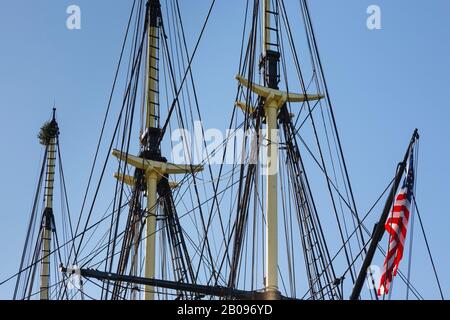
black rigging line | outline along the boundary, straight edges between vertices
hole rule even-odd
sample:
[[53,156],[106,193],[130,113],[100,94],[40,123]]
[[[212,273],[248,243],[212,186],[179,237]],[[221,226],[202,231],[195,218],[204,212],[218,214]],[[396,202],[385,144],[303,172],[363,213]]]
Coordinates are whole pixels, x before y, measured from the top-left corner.
[[[367,219],[369,216],[374,210],[378,204],[389,190],[394,182],[395,177],[391,181],[375,202],[364,217],[361,219],[361,223],[364,228],[365,228],[364,223]],[[419,299],[423,299],[423,298],[410,282],[405,278],[399,270],[400,277],[401,277],[403,282],[405,282],[406,286],[412,290],[413,290],[413,294]],[[349,235],[349,237],[344,245],[346,245],[355,234],[359,231],[359,227],[356,227],[354,231]],[[339,249],[331,260],[331,262],[335,261],[344,247],[345,246],[341,246],[341,248]],[[303,296],[302,300],[303,299],[308,295],[309,291]],[[383,250],[379,246],[379,250],[384,254]],[[341,282],[345,277],[341,276]],[[355,259],[354,263],[355,263],[357,259]],[[366,243],[364,246],[367,247]],[[359,255],[360,257],[361,253],[361,251]]]
[[442,289],[440,281],[438,275],[434,260],[432,255],[431,250],[426,234],[423,222],[420,213],[415,196],[413,194],[413,200],[421,228],[422,234],[423,234],[428,253],[433,270],[439,290],[440,294],[442,300],[445,300]]
[[[176,2],[176,8],[177,15],[174,13],[174,17],[177,16],[178,18],[180,27],[177,29],[178,25],[173,29],[178,30],[178,34],[179,46],[182,47],[184,43],[184,49],[187,59],[189,59],[189,55],[187,47],[181,15],[179,7],[178,1],[173,1]],[[202,122],[199,106],[197,94],[193,77],[192,73],[192,69],[189,70],[190,79],[192,84],[197,112],[200,120]],[[213,216],[213,212],[211,212],[208,219],[208,225],[205,232],[205,237],[203,243],[207,245],[208,239],[208,234],[211,224]],[[209,157],[205,160],[207,160],[209,171],[213,185],[214,187],[214,178],[212,173],[212,169],[210,165]],[[222,216],[218,207],[219,218],[221,226],[222,233],[223,237],[225,235],[223,227]],[[200,204],[200,200],[196,185],[196,179],[194,176],[194,187],[196,191],[197,200]],[[190,113],[193,120],[192,108],[190,100],[189,90],[187,93],[190,107],[191,105],[191,111]],[[181,126],[184,127],[183,121],[180,115]],[[206,140],[207,139],[203,138],[205,146],[207,148],[206,144]],[[204,136],[204,130],[202,126],[202,134],[204,138]],[[180,69],[181,67],[178,55],[178,61]],[[181,53],[183,64],[184,66],[184,59]],[[174,22],[177,19],[173,18]],[[184,93],[183,95],[183,102],[184,100]],[[176,10],[172,8],[174,12],[175,11]],[[201,265],[199,263],[199,268]],[[169,27],[170,30],[170,24]],[[183,51],[183,49],[180,50]]]
[[61,151],[59,140],[59,135],[57,138],[58,158],[58,159],[60,166],[60,178],[64,196],[65,204],[67,212],[69,227],[71,238],[73,238],[75,233],[74,233],[71,215],[70,210],[67,190],[65,176],[63,166]]
[[[354,209],[357,216],[357,208],[353,191],[350,181],[349,171],[345,159],[343,149],[340,137],[338,130],[336,119],[334,113],[334,109],[332,106],[331,98],[328,87],[321,59],[319,52],[315,34],[312,24],[311,17],[308,5],[306,0],[302,0],[305,6],[304,6],[307,16],[307,21],[310,26],[310,30],[312,38],[312,43],[314,47],[314,51],[320,68],[320,72],[327,97],[328,103],[330,107],[329,109],[331,114],[335,132],[341,156],[346,177],[348,184],[349,190],[353,204]],[[364,238],[360,229],[361,237],[363,240]]]
[[[137,10],[136,17],[134,25],[134,32],[132,37],[130,54],[127,71],[127,78],[125,83],[127,84],[133,79],[129,79],[132,67],[132,64],[136,55],[138,43],[139,43],[139,32],[142,14],[142,9],[144,5],[144,1],[140,1],[139,6]],[[115,245],[115,241],[113,244],[112,235],[114,220],[114,214],[111,217],[111,222],[109,232],[109,240],[106,254],[109,258],[110,246],[111,244]],[[115,186],[115,190],[113,202],[113,212],[116,212],[115,208],[117,204],[117,199],[119,184],[119,180],[116,178]],[[123,135],[125,137],[126,127],[126,120],[127,122],[129,117],[125,116]],[[122,162],[119,160],[118,168],[117,172],[121,173],[121,166]],[[117,139],[116,146],[118,150],[119,139],[120,141],[119,135],[117,135]],[[108,261],[105,261],[105,271],[109,270],[108,269]],[[105,292],[104,287],[101,294],[101,299],[103,299]],[[109,271],[110,273],[113,264],[111,260],[110,267]],[[123,184],[121,184],[121,195],[123,191]],[[104,282],[103,285],[108,285],[109,287],[109,282]],[[118,217],[120,216],[120,209],[117,213]],[[109,291],[108,289],[106,292],[106,299]],[[129,107],[129,101],[128,99],[127,112]],[[121,151],[123,148],[123,143],[122,145]],[[120,207],[120,203],[118,206]],[[118,224],[118,218],[117,221]]]
[[[140,72],[137,72],[136,77],[130,79],[130,84],[134,82],[134,86],[131,95],[132,96],[128,95],[128,105],[126,110],[125,117],[123,133],[121,144],[121,150],[125,150],[124,149],[126,143],[126,154],[129,154],[134,117],[137,93],[137,88],[138,90]],[[120,218],[121,211],[118,209],[112,244],[112,250],[114,253],[115,250]],[[120,189],[118,206],[119,208],[122,206],[123,198],[123,192],[125,183],[124,180],[120,183]],[[135,41],[133,51],[137,52],[136,50],[138,46],[139,40],[138,32],[136,30],[136,34]],[[126,158],[123,167],[123,171],[122,173],[125,177],[128,162],[128,158]],[[113,265],[114,259],[113,261],[114,256],[112,256],[110,261],[109,272],[112,272]],[[140,26],[141,14],[138,14],[137,29]],[[148,21],[146,17],[144,25],[146,28]],[[119,171],[120,173],[120,168],[122,161],[119,161]],[[142,58],[134,56],[136,58],[132,60],[138,59],[140,60]],[[118,179],[116,183],[116,189],[119,183]],[[139,13],[141,13],[142,5],[139,9]],[[113,212],[114,211],[116,203],[114,202]],[[129,123],[129,127],[127,132],[128,121]],[[128,131],[128,137],[126,136]],[[109,245],[108,248],[109,251]]]
[[360,226],[359,232],[360,234],[362,244],[364,244],[364,238],[361,227],[360,220],[357,208],[352,186],[350,182],[350,177],[344,154],[344,153],[338,129],[333,106],[327,83],[323,66],[319,52],[315,32],[313,28],[311,16],[308,4],[306,0],[300,0],[302,1],[310,31],[312,43],[314,48],[314,52],[317,59],[320,72],[327,99],[329,106],[329,112],[330,112],[339,149],[346,178],[354,210],[354,214],[357,221],[358,226]]
[[16,300],[17,296],[18,289],[20,281],[20,276],[23,271],[24,264],[27,251],[28,244],[30,239],[31,232],[34,222],[36,218],[39,200],[41,192],[41,188],[46,166],[47,156],[47,147],[43,158],[42,165],[40,172],[39,180],[37,188],[35,193],[32,211],[31,214],[27,231],[27,235],[26,238],[19,268],[19,271],[14,291],[13,300]]
[[[53,227],[53,231],[54,237],[53,239],[55,248],[59,248],[57,252],[57,255],[54,255],[55,259],[55,263],[54,267],[57,269],[58,268],[57,259],[58,257],[60,265],[63,261],[63,259],[61,253],[61,248],[59,244],[59,239],[56,227],[56,223],[55,222],[54,217],[52,217]],[[66,279],[64,273],[62,276],[62,281],[64,282]],[[65,294],[66,296],[67,300],[68,299],[68,295],[66,291],[65,293],[64,291],[63,298]],[[55,273],[57,275],[59,274],[56,270]]]
[[[35,296],[39,295],[43,290],[39,289],[41,290],[35,292],[31,292],[22,299],[20,300],[24,301],[29,300]],[[62,280],[50,286],[48,289],[51,289],[60,286],[63,282],[65,280]]]
[[[233,252],[230,268],[229,282],[228,287],[236,287],[240,269],[239,265],[242,259],[241,254],[242,246],[245,234],[244,233],[248,217],[249,202],[252,183],[254,180],[256,166],[254,164],[250,164],[246,174],[245,172],[245,164],[240,165],[240,175],[238,191],[238,207],[235,220],[233,227],[233,231],[230,235],[230,241],[234,232],[235,234]],[[246,61],[248,61],[248,81],[251,83],[246,90],[247,92],[246,106],[250,106],[251,92],[251,85],[253,81],[255,65],[257,36],[257,27],[259,14],[259,0],[255,0],[253,10],[252,28],[250,33],[247,51]],[[245,112],[244,130],[248,129],[250,125],[250,121],[249,112]],[[257,133],[259,130],[259,119],[256,125]],[[247,137],[245,137],[245,143],[247,143]],[[240,85],[238,91],[242,89]],[[242,74],[244,70],[240,72]]]
[[174,98],[174,100],[170,108],[168,116],[164,125],[162,129],[161,135],[158,144],[159,144],[164,136],[170,121],[172,114],[174,110],[177,105],[179,96],[184,86],[184,84],[188,76],[191,69],[192,64],[205,31],[210,17],[215,4],[217,0],[213,0],[210,7],[208,13],[197,41],[192,54],[189,60],[188,66]]
[[[25,260],[22,259],[21,264],[17,278],[16,286],[13,299],[16,299],[18,294],[18,286],[21,280],[22,273],[27,273],[26,279],[23,284],[24,299],[28,289],[30,295],[33,288],[39,258],[42,242],[42,228],[44,216],[43,214],[40,223],[39,232],[30,263],[32,267],[24,269]],[[56,142],[58,157],[57,159],[59,164],[59,170],[60,182],[61,190],[61,204],[67,206],[67,211],[69,215],[69,222],[70,220],[70,210],[68,206],[67,190],[65,183],[64,172],[61,159],[59,140],[58,136],[56,136]],[[36,221],[39,199],[42,188],[42,184],[44,177],[44,172],[47,165],[48,149],[48,145],[45,149],[45,153],[42,170],[41,170],[34,203],[33,208],[32,220]],[[34,239],[35,222],[31,221],[29,225],[26,242],[29,243]],[[51,216],[50,225],[53,233],[56,238],[52,238],[55,243],[59,242],[56,231],[56,224],[53,216]],[[54,255],[54,260],[59,259],[62,263],[62,256],[58,246],[54,246],[58,249],[44,257],[41,260],[51,256],[56,251],[58,256]],[[61,212],[64,218],[63,209]],[[30,247],[30,243],[25,246]]]
[[[208,239],[209,222],[207,227],[205,223],[205,219],[201,205],[199,208],[202,225],[205,235],[205,241],[203,241],[203,247],[207,250],[211,264],[213,267],[213,278],[218,279],[214,265],[214,261]],[[169,53],[169,46],[167,42],[167,38],[164,25],[161,22],[161,26],[163,34],[163,38],[166,49],[166,56],[168,63],[169,70],[172,81],[172,85],[175,91],[177,87],[176,83],[176,79],[170,54]],[[180,123],[182,128],[185,128],[184,122],[182,118],[182,114],[180,109],[179,98],[178,100],[179,95],[182,91],[184,84],[184,82],[189,74],[190,74],[191,66],[196,51],[195,49],[183,79],[183,82],[180,86],[180,88],[176,94],[173,107],[177,106],[177,110],[179,113]],[[193,184],[198,203],[200,203],[200,197],[197,183],[196,182],[196,175],[192,161],[190,161],[191,171],[191,175],[193,179]],[[199,39],[200,41],[203,34],[204,29],[211,13],[215,0],[214,0],[211,6],[210,11],[206,20]],[[166,125],[170,120],[173,109],[171,109],[167,118]],[[163,129],[160,139],[161,139],[165,133],[165,129]],[[197,274],[194,279],[198,278],[198,272]],[[209,161],[209,158],[206,159]]]
[[[113,83],[106,111],[103,122],[102,127],[98,141],[96,150],[88,181],[79,217],[75,231],[77,235],[80,225],[87,199],[93,177],[99,154],[102,140],[105,132],[106,126],[110,111],[115,90],[121,66],[123,57],[125,50],[128,37],[129,31],[134,13],[135,8],[136,0],[134,0],[128,22],[123,42],[121,51],[117,65]],[[72,250],[76,252],[74,243]],[[70,261],[71,254],[69,258]]]
[[[102,216],[102,221],[104,221],[104,217],[109,218],[117,213],[117,210],[123,210],[128,204],[129,203],[124,204],[120,209],[116,209],[116,211],[110,211],[112,212],[108,215],[107,215],[110,210],[111,205],[112,207],[112,201],[110,205],[108,208]],[[80,251],[81,252],[82,252],[87,248],[88,244],[96,234],[99,227],[99,225],[96,225],[89,238],[85,243],[83,247]],[[108,235],[110,231],[109,229],[97,243],[95,247],[91,250],[94,250],[103,243],[103,242]],[[80,261],[81,261],[86,258],[82,258],[84,259],[80,259]]]
[[25,268],[14,274],[4,280],[0,282],[0,286],[1,286],[7,283],[13,279],[14,279],[23,273],[33,268],[43,260],[57,252],[60,249],[68,245],[78,238],[82,236],[84,234],[95,228],[102,223],[107,220],[110,216],[111,215],[108,215],[103,218],[89,227],[81,233],[77,235],[72,239],[66,242],[58,248],[56,248],[47,255],[43,257],[39,258],[38,258],[31,264]]
[[[311,106],[309,102],[306,103],[309,112],[312,125],[316,142],[319,152],[322,165],[322,169],[326,177],[328,190],[331,198],[332,204],[339,230],[339,233],[343,242],[345,242],[342,228],[340,222],[334,197],[332,190],[329,176],[324,157],[320,143],[315,122],[312,112]],[[347,262],[350,266],[350,258],[351,252],[348,251],[346,247],[344,250]],[[353,282],[355,279],[354,270],[352,270],[351,275]],[[306,93],[305,85],[302,81],[302,87],[305,93]],[[307,17],[304,17],[305,23],[307,23],[306,21]],[[313,51],[310,49],[311,55],[313,55]],[[291,35],[291,42],[293,41]],[[312,25],[311,28],[312,30]],[[308,40],[309,42],[309,37]]]
[[[176,10],[178,18],[180,25],[182,37],[186,58],[189,59],[189,55],[182,19],[178,0],[176,0]],[[195,102],[196,109],[200,122],[202,122],[201,111],[200,113],[199,102],[197,92],[192,71],[192,69],[189,69],[189,72],[192,85]],[[221,229],[224,240],[226,247],[226,251],[228,251],[228,245],[225,240],[225,233],[222,220],[222,216],[220,212],[218,202],[217,207]],[[215,185],[214,180],[212,169],[209,162],[209,157],[208,160],[208,167],[213,186],[213,189],[216,189]],[[205,134],[202,126],[202,134],[204,143],[206,148],[206,143]],[[208,231],[210,225],[213,212],[211,210],[210,214],[210,218],[208,224]],[[217,198],[215,198],[216,203],[217,202]],[[205,236],[207,238],[207,232]],[[197,200],[200,201],[200,199]]]
[[[86,267],[97,255],[98,252],[100,252],[105,248],[99,248],[98,251],[93,253],[93,258],[86,262],[82,267]],[[195,211],[196,209],[197,208],[193,208],[190,212],[185,213],[184,215],[180,216],[180,220],[186,216],[190,213]],[[111,257],[106,257],[97,264],[100,265],[110,258]],[[141,242],[145,241],[148,237],[152,236],[153,234],[149,235],[145,235],[147,236],[140,239]],[[96,224],[96,225],[101,223],[107,219],[108,219],[110,215],[109,215],[103,219]],[[231,187],[227,187],[227,188],[219,193],[224,193]],[[163,230],[162,228],[153,233],[155,234]],[[110,254],[117,255],[121,253],[120,251],[115,253]],[[95,225],[89,228],[90,229],[91,229],[96,226]],[[123,235],[124,233],[123,231],[119,236]],[[208,200],[209,202],[212,198]],[[3,284],[1,283],[0,283],[1,286]],[[185,175],[188,176],[190,175]]]
[[[415,223],[416,217],[415,219],[416,212],[413,207],[410,213],[410,221],[411,226],[408,232],[410,235],[409,248],[409,252],[407,272],[407,279],[410,283],[413,257],[413,253],[414,245],[413,247],[415,232]],[[418,141],[414,150],[415,154],[413,154],[415,161],[413,169],[415,173],[415,180],[412,194],[414,195],[416,194],[418,182],[417,175],[419,164],[419,141]],[[409,287],[407,287],[406,294],[406,300],[409,300]],[[390,290],[390,296],[393,290]]]
[[[111,151],[114,143],[114,140],[117,134],[119,127],[120,121],[123,115],[123,112],[126,106],[127,98],[130,94],[132,89],[132,82],[130,82],[127,87],[121,110],[119,114],[119,118],[116,124],[113,136],[109,146],[107,155],[103,166],[98,184],[95,192],[93,201],[85,224],[85,230],[89,223],[90,219],[92,215],[96,200],[98,196],[103,178],[106,171],[109,160],[111,155]],[[136,60],[134,62],[131,74],[131,79],[133,79],[136,73],[139,68],[141,62],[143,46],[145,38],[145,33],[142,37]],[[76,252],[75,257],[77,257],[81,247],[84,237],[85,233],[83,232]]]
[[[247,47],[246,56],[244,60],[243,55],[245,40],[245,33],[247,20],[247,16],[249,5],[249,1],[247,0],[245,20],[244,24],[242,37],[241,44],[241,53],[239,67],[239,72],[242,74],[246,68],[247,62],[247,58],[250,53],[251,44]],[[212,207],[210,212],[213,213],[215,203],[219,206],[217,202],[218,190],[223,173],[224,165],[225,161],[224,160],[228,151],[228,145],[225,143],[223,157],[220,167],[218,175],[218,183],[213,187],[214,199]],[[234,232],[234,226],[233,230],[229,232],[228,236],[229,240],[224,240],[225,246],[225,253],[222,261],[219,266],[219,274],[221,273],[226,261],[230,267],[231,265],[231,261],[229,255],[229,246],[228,244],[231,240],[232,236]],[[236,113],[236,108],[233,108],[231,119],[228,128],[230,129],[232,128]],[[241,90],[238,90],[235,99],[237,101]],[[236,167],[234,164],[233,167],[232,172],[235,172]],[[239,185],[241,180],[242,179],[246,178],[241,176],[242,177],[238,181]],[[252,44],[252,39],[250,36],[249,43]],[[230,213],[229,223],[231,224],[231,215]],[[231,189],[235,184],[233,181]],[[247,126],[246,122],[244,122],[244,126]],[[217,285],[218,283],[217,279],[215,285]],[[211,279],[207,282],[210,283]],[[238,194],[240,197],[240,192]],[[239,128],[242,126],[238,126]]]
[[[182,219],[188,215],[193,212],[198,208],[196,207],[194,208],[193,208],[188,212],[187,212],[179,217],[179,219]],[[157,230],[156,231],[154,234],[150,235],[146,235],[146,237],[139,240],[141,241],[141,242],[145,240],[149,237],[163,230],[162,228]],[[227,187],[227,188],[219,192],[218,192],[216,196],[224,193],[232,187],[230,186]],[[210,200],[214,198],[212,196],[211,198],[205,201],[200,205],[202,205],[207,202],[212,201]],[[107,219],[110,216],[106,217],[100,222],[100,223]],[[118,253],[112,253],[116,255],[121,253],[120,252],[116,252]],[[106,261],[104,260],[110,258],[108,257],[101,261],[102,262]],[[237,184],[239,182],[234,182],[234,184]],[[86,262],[84,266],[87,266],[88,262],[87,264]],[[99,252],[103,249],[99,249],[99,251],[97,252]],[[121,235],[124,233],[122,232],[120,235]]]
[[[24,285],[23,292],[24,296],[26,295],[27,287],[30,294],[31,292],[33,287],[35,276],[37,264],[41,262],[40,260],[39,262],[33,263],[33,267],[29,269],[27,279]],[[39,257],[39,254],[41,250],[42,242],[42,228],[39,228],[38,238],[37,239],[33,256],[32,261],[38,261]],[[43,216],[40,222],[42,224],[43,220]],[[28,269],[23,269],[26,270]]]
[[[70,211],[68,196],[65,177],[64,172],[61,151],[60,145],[59,134],[56,138],[56,142],[59,166],[60,170],[60,181],[62,196],[62,202],[61,204],[66,206],[70,235],[71,239],[75,238],[74,237],[74,233],[71,214]],[[64,262],[63,261],[62,257],[60,255],[60,263]],[[59,248],[59,241],[58,239],[56,248]],[[63,239],[66,240],[66,239],[63,234]],[[66,258],[70,255],[66,254]],[[62,213],[64,219],[64,214],[62,211]],[[68,264],[69,260],[67,260]],[[65,222],[64,225],[66,224]],[[56,229],[55,232],[56,234]]]
[[[200,270],[201,262],[203,255],[203,250],[206,248],[213,267],[213,276],[217,281],[218,277],[214,265],[213,259],[208,239],[208,235],[211,224],[212,214],[211,212],[209,216],[207,225],[205,225],[205,221],[203,211],[199,205],[200,215],[204,232],[204,239],[202,242],[202,249],[199,264],[195,278],[198,278],[198,274]],[[194,96],[196,100],[197,111],[201,120],[201,117],[198,104],[198,99],[196,93],[195,85],[193,79],[192,70],[189,64],[185,75],[183,81],[185,80],[187,75],[189,74],[192,85],[194,89]],[[180,13],[178,3],[177,4],[177,9],[182,31],[184,47],[185,52],[188,60],[189,58],[185,37]],[[198,189],[196,181],[197,180],[195,174],[193,174],[193,184],[198,203],[200,203],[200,198]],[[179,120],[181,127],[185,128],[184,122],[183,120],[181,111],[178,102],[175,102],[178,108]],[[170,56],[168,56],[169,70],[172,75],[174,79],[172,64],[170,60]],[[214,180],[211,167],[209,166],[209,170],[212,180]],[[175,93],[177,101],[180,91]],[[175,91],[176,86],[174,82],[173,86]],[[209,164],[209,156],[206,160]],[[219,217],[221,221],[221,216],[219,211]],[[204,135],[203,127],[202,129],[202,134]],[[204,138],[205,145],[206,147],[206,141]],[[182,89],[183,85],[179,88]],[[183,95],[183,101],[184,99],[184,93]],[[171,110],[169,110],[170,115]],[[192,110],[191,113],[192,116]]]
[[[134,102],[130,102],[132,107],[131,108],[130,122],[128,132],[129,132],[128,137],[126,154],[129,154],[129,151],[131,139],[131,134],[133,123],[135,108],[134,109],[135,104]],[[116,245],[117,236],[118,232],[121,211],[119,210],[117,212],[116,225],[115,223],[114,235],[112,245],[112,251],[114,252]],[[122,181],[121,184],[121,191],[119,194],[119,207],[122,207],[123,197],[124,181]],[[123,174],[125,175],[128,159],[129,158],[127,158],[124,165]],[[112,271],[113,265],[113,256],[110,261],[110,272]],[[126,135],[124,130],[123,140],[122,143],[122,147],[125,142]],[[137,78],[136,80],[135,89],[138,83],[138,79]],[[136,97],[135,94],[134,97]],[[128,109],[127,112],[128,114]]]
[[[338,222],[339,233],[341,237],[342,242],[344,243],[345,241],[343,232],[342,228],[340,224],[340,220],[338,216],[337,209],[329,178],[328,171],[326,167],[324,156],[321,148],[317,131],[314,119],[312,115],[311,114],[311,119],[315,137],[316,139],[317,145],[319,152],[323,170],[326,177],[328,190],[332,201],[333,208],[337,222]],[[350,260],[349,253],[345,248],[345,253],[348,264],[350,264]],[[353,281],[355,281],[355,276],[353,272],[351,272],[351,276]]]
[[[218,173],[219,178],[217,180],[220,182],[213,187],[214,191],[214,198],[213,205],[211,208],[211,214],[213,213],[215,204],[219,205],[217,202],[218,188],[222,177],[225,160],[224,162],[223,160],[220,166],[219,175]],[[243,54],[242,54],[244,46],[245,31],[246,29],[247,13],[246,18],[244,26],[244,31],[242,36],[241,55],[239,70],[244,70],[247,62],[247,58],[244,62],[243,60]],[[220,263],[219,272],[220,274],[226,260],[231,266],[228,253],[229,252],[228,247],[228,241],[224,239],[225,247],[225,254],[221,264]],[[232,117],[230,123],[229,128],[232,128],[233,120],[235,117],[236,112],[236,108],[233,108]],[[227,145],[225,147],[223,158],[224,160],[228,150]],[[247,0],[246,13],[248,12],[248,0]],[[231,239],[233,232],[229,233],[229,238]],[[247,49],[246,55],[249,56],[249,49]],[[236,102],[239,95],[239,91],[236,96]],[[233,165],[233,173],[235,169],[235,165]],[[233,182],[232,187],[236,184]],[[241,74],[244,71],[240,71]],[[221,226],[222,230],[224,228]],[[231,220],[231,214],[230,217]],[[217,285],[217,279],[216,282]]]
[[[328,179],[330,179],[330,183],[341,198],[344,203],[349,209],[352,214],[355,214],[352,209],[338,189],[334,184],[328,176]],[[319,168],[323,171],[323,170],[319,162],[315,157],[311,150],[309,148],[306,143],[300,135],[299,138],[305,147],[308,152],[317,164]],[[367,235],[371,236],[371,233],[363,223],[361,223],[359,227],[359,224],[357,228],[362,227],[367,234]],[[408,284],[407,280],[405,280],[404,275],[400,273],[400,275],[405,283]],[[379,249],[384,255],[385,253],[380,246]],[[349,237],[351,238],[355,233],[354,233]],[[340,252],[343,248],[342,248],[338,251]],[[415,294],[416,296],[417,298],[417,294]],[[365,219],[361,220],[364,221]],[[348,243],[348,241],[345,242]]]
[[[321,262],[323,267],[325,267],[324,256],[325,251],[326,258],[330,259],[328,248],[326,243],[319,218],[317,214],[306,174],[302,163],[301,168],[296,168],[297,164],[302,162],[298,145],[294,135],[295,128],[290,120],[286,120],[284,125],[286,142],[291,168],[291,174],[293,181],[299,179],[299,174],[304,176],[306,181],[306,185],[301,181],[296,181],[293,189],[305,191],[305,201],[298,199],[298,203],[302,203],[308,201],[312,202],[312,209],[311,204],[307,205],[308,209],[305,207],[309,212],[314,209],[312,217],[316,222],[310,221],[311,225],[307,226],[304,231],[310,239],[311,234],[318,240],[318,256],[311,250],[312,262],[305,251],[306,262],[309,266],[313,265],[314,272],[318,274],[317,261]],[[282,17],[289,37],[289,41],[295,60],[298,76],[304,93],[306,94],[307,90],[303,78],[289,22],[283,1],[280,1],[283,11]],[[288,87],[286,60],[283,54],[283,65],[287,90],[289,94],[289,85]],[[282,35],[280,32],[278,44],[280,48],[283,48],[283,42]],[[309,101],[305,102],[309,107],[311,119],[312,119],[312,110]],[[335,273],[332,265],[331,268],[331,276],[334,281]],[[320,233],[315,230],[314,223],[318,225]],[[309,241],[310,245],[317,242],[311,239]],[[287,106],[281,111],[287,114]],[[327,273],[328,283],[332,282]],[[276,23],[281,24],[280,19],[279,17]],[[312,282],[312,275],[309,275],[310,282]],[[314,106],[314,108],[319,104],[319,100]],[[296,197],[303,196],[295,194]],[[324,292],[321,289],[319,293]]]

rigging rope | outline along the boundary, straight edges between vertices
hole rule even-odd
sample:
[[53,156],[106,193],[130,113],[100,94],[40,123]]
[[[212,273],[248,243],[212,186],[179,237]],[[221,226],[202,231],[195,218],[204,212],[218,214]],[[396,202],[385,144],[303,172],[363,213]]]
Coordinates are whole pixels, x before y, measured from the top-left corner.
[[424,226],[419,209],[418,208],[417,202],[415,197],[413,194],[413,199],[414,205],[418,218],[421,228],[422,233],[424,238],[430,260],[433,270],[434,274],[438,287],[441,299],[445,300],[440,280],[438,276],[437,270],[435,264],[434,259],[432,255],[431,250]]

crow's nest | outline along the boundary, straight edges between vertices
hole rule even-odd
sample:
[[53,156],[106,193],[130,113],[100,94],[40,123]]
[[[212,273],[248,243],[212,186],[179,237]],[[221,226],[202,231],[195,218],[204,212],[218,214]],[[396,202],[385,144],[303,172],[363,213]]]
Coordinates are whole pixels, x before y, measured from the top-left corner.
[[38,135],[39,140],[42,145],[46,146],[50,144],[52,138],[55,138],[59,133],[59,129],[57,124],[56,121],[50,121],[48,122],[47,122],[42,126],[40,131]]

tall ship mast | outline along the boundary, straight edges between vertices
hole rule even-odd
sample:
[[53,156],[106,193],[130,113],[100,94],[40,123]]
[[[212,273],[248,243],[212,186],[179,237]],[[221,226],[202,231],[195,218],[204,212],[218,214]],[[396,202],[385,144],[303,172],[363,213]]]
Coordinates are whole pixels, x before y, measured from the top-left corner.
[[22,253],[18,275],[16,281],[13,299],[22,300],[51,300],[57,297],[51,293],[62,283],[64,276],[58,271],[60,262],[64,259],[66,250],[58,250],[62,244],[73,237],[73,229],[65,227],[72,225],[69,207],[59,139],[60,131],[56,116],[56,110],[54,107],[51,119],[43,124],[39,132],[38,137],[40,143],[44,149],[44,154],[41,164],[41,168],[34,198],[32,211],[30,216],[24,248]]
[[[195,43],[189,47],[181,6],[177,0],[133,0],[111,97],[116,93],[117,76],[124,74],[126,85],[121,103],[116,109],[111,99],[106,111],[97,149],[79,214],[70,216],[63,172],[61,168],[62,203],[67,211],[54,213],[55,162],[60,159],[56,116],[42,128],[40,137],[46,153],[35,202],[39,202],[43,185],[44,207],[40,221],[38,205],[33,209],[26,243],[16,281],[14,299],[67,300],[79,299],[106,300],[303,300],[386,299],[394,280],[405,287],[410,298],[423,299],[419,289],[411,282],[410,271],[399,268],[405,244],[405,236],[399,248],[396,230],[406,231],[410,217],[418,214],[414,191],[419,132],[415,131],[402,160],[390,182],[369,212],[361,214],[358,209],[314,30],[308,1],[300,0],[293,11],[285,0],[266,0],[242,1],[245,14],[242,37],[235,42],[242,47],[235,80],[237,87],[235,99],[228,102],[230,117],[225,137],[219,141],[212,139],[203,118],[212,109],[201,106],[193,69],[203,36],[211,21],[216,1],[212,1]],[[381,281],[373,268],[374,261],[385,262]],[[430,251],[428,251],[441,297],[442,292]],[[65,241],[61,243],[57,238],[58,229],[65,230]],[[375,215],[376,227],[366,224],[369,215]],[[384,246],[385,231],[390,234],[388,247]],[[38,295],[34,294],[37,278],[39,285]]]

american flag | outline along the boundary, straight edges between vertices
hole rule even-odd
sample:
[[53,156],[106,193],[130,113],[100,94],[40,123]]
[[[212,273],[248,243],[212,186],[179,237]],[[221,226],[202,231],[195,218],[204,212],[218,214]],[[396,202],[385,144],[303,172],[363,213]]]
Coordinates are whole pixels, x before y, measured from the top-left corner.
[[377,294],[381,296],[389,293],[389,292],[393,279],[397,274],[400,262],[403,256],[405,240],[407,233],[407,229],[410,216],[411,206],[414,190],[415,175],[414,172],[414,151],[412,147],[410,152],[409,161],[407,169],[407,174],[403,184],[402,188],[397,196],[391,213],[385,225],[386,230],[390,236],[389,243],[389,247],[384,265],[383,273],[381,277],[380,286]]

